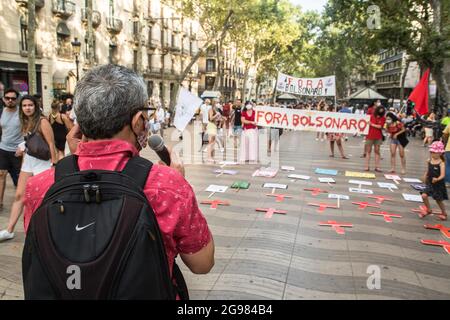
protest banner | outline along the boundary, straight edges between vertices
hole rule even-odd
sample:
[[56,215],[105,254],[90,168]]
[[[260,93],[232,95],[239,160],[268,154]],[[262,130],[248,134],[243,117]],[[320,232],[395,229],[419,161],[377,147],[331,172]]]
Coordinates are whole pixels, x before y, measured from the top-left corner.
[[319,78],[299,78],[293,77],[279,72],[276,87],[277,91],[300,95],[309,96],[335,96],[336,94],[335,76],[330,76]]
[[183,131],[186,127],[193,117],[197,109],[199,108],[203,101],[199,98],[191,93],[185,88],[181,88],[179,96],[175,110],[174,125],[178,130]]
[[255,119],[258,126],[308,131],[359,134],[367,135],[369,130],[369,125],[370,117],[365,115],[361,115],[344,113],[289,109],[264,106],[257,106]]

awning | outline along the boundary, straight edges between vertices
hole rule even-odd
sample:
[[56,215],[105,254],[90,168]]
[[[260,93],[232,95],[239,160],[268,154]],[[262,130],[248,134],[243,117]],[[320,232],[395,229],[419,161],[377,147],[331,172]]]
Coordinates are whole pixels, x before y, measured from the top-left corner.
[[71,34],[69,29],[66,23],[64,22],[60,22],[57,27],[56,29],[56,33],[62,35],[66,36],[70,36]]
[[68,75],[69,77],[69,71],[71,70],[66,69],[62,69],[60,70],[56,70],[53,75],[53,82],[56,83],[64,83],[65,85]]
[[298,98],[290,94],[286,93],[284,93],[277,97],[277,99],[282,100],[297,100]]
[[387,100],[387,98],[370,88],[364,88],[349,96],[346,100]]

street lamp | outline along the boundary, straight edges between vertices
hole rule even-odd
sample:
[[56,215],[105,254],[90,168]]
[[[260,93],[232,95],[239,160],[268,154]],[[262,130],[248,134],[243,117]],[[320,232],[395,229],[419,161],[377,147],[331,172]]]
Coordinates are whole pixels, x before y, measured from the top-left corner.
[[79,79],[79,58],[81,46],[81,42],[75,37],[73,41],[71,43],[73,51],[74,57],[75,55],[76,69],[76,76],[77,82]]

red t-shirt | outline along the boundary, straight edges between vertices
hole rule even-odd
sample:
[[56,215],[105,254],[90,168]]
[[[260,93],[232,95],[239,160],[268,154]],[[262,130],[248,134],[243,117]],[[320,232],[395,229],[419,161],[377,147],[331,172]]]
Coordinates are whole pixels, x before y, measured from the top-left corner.
[[[175,170],[166,166],[154,164],[150,172],[143,191],[149,203],[153,209],[160,229],[164,244],[171,274],[175,256],[179,253],[192,254],[197,252],[207,245],[212,237],[206,221],[198,206],[194,192],[189,183]],[[130,157],[138,155],[137,149],[126,141],[120,140],[98,140],[100,141],[83,142],[79,144],[76,153],[79,157],[78,162],[80,170],[97,169],[120,171],[124,168]],[[28,179],[24,197],[24,219],[25,231],[27,231],[31,216],[41,204],[46,193],[54,182],[54,168],[50,169]]]
[[402,130],[404,126],[403,123],[402,123],[398,121],[393,125],[387,125],[386,129],[390,135],[392,139],[394,135]]
[[[248,114],[249,111],[246,111],[242,112],[242,118],[243,116],[245,120],[250,121],[255,121],[255,112],[256,111],[252,110],[252,114],[251,116],[249,115]],[[244,130],[251,129],[255,129],[256,127],[256,125],[252,124],[243,124],[243,125]]]
[[374,111],[374,107],[372,106],[370,107],[369,107],[367,111],[367,115],[372,115]]
[[[368,136],[367,134],[367,139],[370,140],[381,140],[382,138],[382,129],[378,129],[371,126],[370,125]],[[386,117],[379,117],[372,114],[370,118],[370,123],[383,127],[385,123]]]
[[223,116],[225,117],[229,117],[231,109],[231,104],[224,104],[223,107]]

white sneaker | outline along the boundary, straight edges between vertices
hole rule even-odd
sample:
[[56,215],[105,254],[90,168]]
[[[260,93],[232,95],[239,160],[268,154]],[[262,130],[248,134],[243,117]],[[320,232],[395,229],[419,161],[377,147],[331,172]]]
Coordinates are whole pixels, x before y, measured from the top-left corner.
[[319,138],[314,139],[317,141],[319,141]]
[[7,232],[9,231],[5,229],[6,230],[1,230],[0,233],[0,242],[2,241],[9,240],[14,238],[14,233]]

